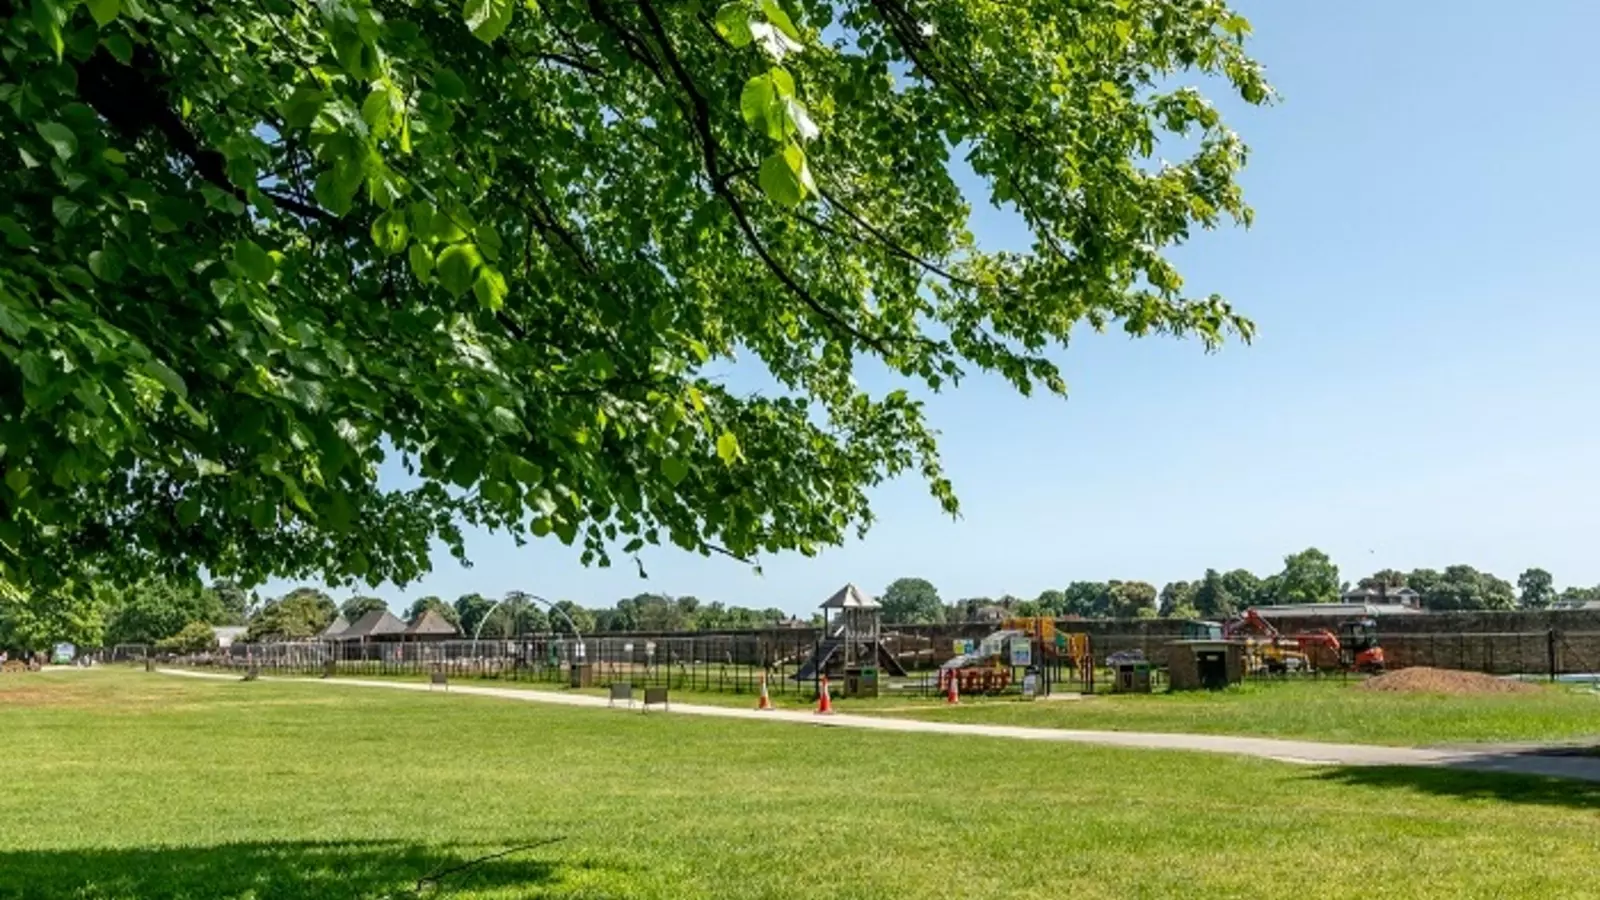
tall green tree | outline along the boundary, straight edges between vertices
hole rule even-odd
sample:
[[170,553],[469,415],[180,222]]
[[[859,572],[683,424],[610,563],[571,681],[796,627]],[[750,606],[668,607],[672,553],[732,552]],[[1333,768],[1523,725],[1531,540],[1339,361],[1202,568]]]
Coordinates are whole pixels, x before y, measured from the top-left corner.
[[1063,614],[1087,617],[1103,616],[1109,614],[1110,600],[1107,586],[1104,582],[1076,581],[1069,584],[1063,591],[1065,598],[1065,608]]
[[1505,610],[1515,608],[1517,595],[1511,584],[1489,573],[1482,572],[1469,565],[1458,564],[1447,567],[1436,581],[1432,582],[1422,594],[1424,608],[1437,611],[1470,610]]
[[68,642],[80,648],[94,648],[104,645],[106,599],[96,586],[81,583],[53,594],[24,592],[0,581],[0,648],[20,654],[49,650],[55,643]]
[[[1272,92],[1243,47],[1250,25],[1219,0],[852,2],[739,0],[718,6],[645,0],[528,4],[499,0],[153,3],[2,0],[6,82],[0,110],[0,380],[8,394],[0,424],[0,577],[17,585],[54,582],[90,565],[122,582],[158,570],[258,581],[269,575],[406,584],[426,570],[435,540],[463,555],[461,522],[579,545],[586,563],[661,541],[700,553],[814,552],[870,525],[869,490],[899,473],[919,472],[944,511],[958,511],[920,402],[905,390],[867,391],[851,375],[858,363],[882,368],[919,389],[940,390],[975,372],[996,372],[1021,392],[1066,393],[1054,353],[1079,326],[1222,341],[1253,330],[1221,297],[1191,294],[1166,255],[1196,229],[1251,219],[1237,180],[1247,148],[1191,80],[1264,104]],[[971,202],[1014,208],[1030,238],[1002,252],[975,245]],[[778,388],[751,396],[714,377],[737,352],[755,358]],[[386,456],[417,475],[416,486],[391,489],[377,475]],[[969,199],[952,174],[952,146],[980,185]]]
[[1363,578],[1357,584],[1362,588],[1372,589],[1381,587],[1395,589],[1407,586],[1406,574],[1394,569],[1384,569]]
[[1159,600],[1159,612],[1163,617],[1194,618],[1197,612],[1195,601],[1199,585],[1185,581],[1167,583],[1161,590]]
[[[1231,617],[1254,600],[1243,600],[1230,588],[1230,579],[1235,580],[1234,573],[1224,576],[1214,569],[1207,569],[1202,579],[1196,584],[1193,596],[1193,603],[1199,615],[1211,619],[1226,619]],[[1252,592],[1252,596],[1260,589],[1258,584]]]
[[216,621],[211,624],[237,626],[246,624],[255,603],[255,598],[238,583],[230,579],[216,579],[209,587],[210,592],[214,594],[222,612],[223,621]]
[[[1262,580],[1248,570],[1240,568],[1223,573],[1220,578],[1220,584],[1238,607],[1242,608],[1264,602],[1261,598],[1262,592]],[[1230,615],[1235,611],[1231,609],[1224,615]]]
[[[496,602],[477,593],[469,593],[458,598],[453,605],[456,610],[459,624],[464,634],[470,636],[479,635],[479,627],[495,606]],[[504,635],[493,635],[499,637]]]
[[1157,589],[1151,584],[1142,581],[1110,582],[1111,614],[1117,618],[1147,618],[1157,616]]
[[882,621],[899,624],[925,624],[942,622],[944,618],[944,606],[934,585],[925,579],[912,577],[898,578],[888,585],[879,599],[882,606]]
[[1294,604],[1334,603],[1338,601],[1341,594],[1341,584],[1337,567],[1325,553],[1313,547],[1285,557],[1284,569],[1279,575],[1277,592],[1281,602]]
[[409,624],[414,624],[422,618],[427,612],[432,611],[437,613],[453,625],[460,627],[460,618],[456,609],[437,596],[430,595],[419,598],[408,607],[405,614],[405,619]]
[[1556,592],[1553,585],[1553,578],[1548,571],[1536,567],[1525,570],[1518,578],[1517,585],[1519,592],[1518,603],[1521,607],[1529,609],[1545,609],[1556,599]]
[[1406,585],[1420,594],[1426,596],[1440,580],[1443,576],[1436,569],[1420,568],[1407,573],[1405,580]]
[[299,587],[278,599],[266,602],[250,621],[246,635],[247,640],[298,640],[315,637],[325,630],[338,614],[338,609],[331,597],[320,590],[308,587]]
[[151,644],[174,635],[192,622],[207,625],[237,624],[234,611],[225,608],[220,593],[191,582],[155,578],[142,581],[114,594],[109,604],[106,639],[109,644]]
[[387,604],[382,598],[370,596],[362,596],[358,595],[350,598],[340,605],[339,612],[348,621],[353,623],[358,619],[371,612],[388,609]]

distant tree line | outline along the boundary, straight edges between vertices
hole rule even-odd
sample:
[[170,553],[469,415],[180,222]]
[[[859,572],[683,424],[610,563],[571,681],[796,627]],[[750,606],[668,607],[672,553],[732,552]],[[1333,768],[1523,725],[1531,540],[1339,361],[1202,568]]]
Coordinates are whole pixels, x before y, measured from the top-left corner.
[[[1026,600],[1012,595],[968,597],[947,603],[928,579],[900,577],[883,590],[884,620],[903,624],[961,622],[999,615],[1101,618],[1226,618],[1254,605],[1335,603],[1353,587],[1416,590],[1425,609],[1440,611],[1542,609],[1556,603],[1600,600],[1600,586],[1556,589],[1550,572],[1530,567],[1513,583],[1463,563],[1442,569],[1380,570],[1351,583],[1342,579],[1339,569],[1322,550],[1311,548],[1285,556],[1282,570],[1262,577],[1242,568],[1225,571],[1207,569],[1198,579],[1169,582],[1161,587],[1140,580],[1074,581]],[[302,640],[318,635],[339,615],[351,623],[371,611],[390,608],[383,598],[362,594],[338,602],[323,590],[304,586],[265,600],[224,579],[209,584],[147,579],[120,591],[98,586],[69,596],[29,596],[0,584],[0,649],[32,652],[66,640],[83,648],[145,643],[176,651],[199,651],[214,644],[213,626],[246,626],[244,640]],[[526,592],[512,591],[498,599],[471,592],[449,602],[435,595],[413,601],[400,617],[412,624],[431,609],[459,628],[464,635],[497,638],[546,633],[570,633],[574,626],[584,635],[626,632],[700,632],[765,628],[787,619],[778,608],[757,609],[646,592],[601,608],[586,608],[566,599],[555,603],[556,615]],[[820,624],[820,615],[813,615],[806,624]]]
[[1406,572],[1386,568],[1351,583],[1341,579],[1340,571],[1327,554],[1315,547],[1286,556],[1282,570],[1262,577],[1242,568],[1225,571],[1207,569],[1199,579],[1170,582],[1158,589],[1149,581],[1074,581],[1061,588],[1046,589],[1030,600],[1011,595],[968,597],[946,603],[932,583],[922,578],[900,578],[888,585],[881,596],[886,621],[911,624],[969,621],[995,615],[1101,618],[1193,618],[1226,619],[1252,606],[1335,603],[1354,587],[1394,589],[1409,588],[1419,593],[1422,608],[1437,611],[1542,609],[1558,603],[1600,600],[1600,587],[1569,587],[1557,592],[1551,573],[1541,568],[1528,568],[1514,584],[1468,565],[1453,565],[1441,570],[1421,568]]
[[[19,652],[41,650],[64,640],[84,648],[143,643],[175,652],[199,652],[215,646],[215,626],[246,626],[245,641],[302,640],[318,636],[340,615],[352,623],[371,612],[391,608],[383,598],[360,594],[339,602],[320,588],[298,587],[281,596],[265,600],[224,579],[207,584],[148,579],[123,590],[98,588],[68,597],[31,598],[14,591],[0,594],[0,648]],[[754,609],[661,594],[642,594],[620,600],[608,608],[588,609],[569,600],[557,601],[554,613],[526,592],[512,591],[498,599],[471,592],[449,602],[437,596],[425,596],[411,603],[400,616],[410,625],[432,610],[460,629],[464,636],[499,638],[546,633],[567,634],[575,628],[583,634],[641,631],[704,631],[749,629],[773,626],[787,617],[779,608]]]

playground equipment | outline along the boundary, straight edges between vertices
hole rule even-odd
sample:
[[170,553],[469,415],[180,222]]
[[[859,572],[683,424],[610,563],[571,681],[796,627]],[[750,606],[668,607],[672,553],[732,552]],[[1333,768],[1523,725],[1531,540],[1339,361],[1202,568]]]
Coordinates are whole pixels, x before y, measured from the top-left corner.
[[881,636],[881,605],[852,584],[847,584],[820,606],[824,613],[826,637],[792,678],[801,682],[842,672],[845,679],[845,696],[877,696],[880,667],[895,676],[905,677],[907,672],[883,644]]
[[939,670],[939,690],[948,692],[953,681],[961,693],[997,693],[1011,686],[1016,669],[1050,665],[1067,665],[1087,684],[1091,683],[1093,664],[1087,634],[1059,632],[1054,620],[1047,616],[1004,619],[1000,629],[944,663]]

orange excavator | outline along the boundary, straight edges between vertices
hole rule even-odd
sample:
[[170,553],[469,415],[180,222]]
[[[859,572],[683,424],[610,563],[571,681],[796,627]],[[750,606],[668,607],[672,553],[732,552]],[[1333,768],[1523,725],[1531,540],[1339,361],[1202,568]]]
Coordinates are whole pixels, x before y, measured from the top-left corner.
[[[1377,637],[1375,620],[1367,618],[1340,623],[1338,636],[1326,628],[1286,636],[1251,607],[1225,625],[1225,636],[1243,636],[1248,630],[1263,637],[1258,648],[1258,668],[1281,672],[1295,669],[1302,665],[1308,668],[1337,668],[1367,672],[1381,672],[1385,666],[1385,655]],[[1287,647],[1291,642],[1295,649],[1290,651]]]

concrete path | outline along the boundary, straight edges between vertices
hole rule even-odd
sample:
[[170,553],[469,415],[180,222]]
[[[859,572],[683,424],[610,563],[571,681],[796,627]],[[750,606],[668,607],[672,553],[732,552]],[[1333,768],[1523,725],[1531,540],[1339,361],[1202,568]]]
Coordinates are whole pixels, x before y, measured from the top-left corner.
[[[1078,743],[1128,748],[1207,752],[1249,756],[1294,764],[1336,766],[1420,766],[1544,776],[1600,782],[1600,757],[1541,755],[1525,747],[1428,749],[1216,735],[1079,730],[944,722],[841,714],[826,716],[802,712],[673,703],[663,714],[688,715],[883,731],[990,737],[1021,740]],[[578,694],[452,684],[448,693],[600,709],[610,706],[605,698]],[[277,681],[428,692],[430,684],[352,679],[262,678]],[[159,668],[161,674],[238,681],[240,676]]]

